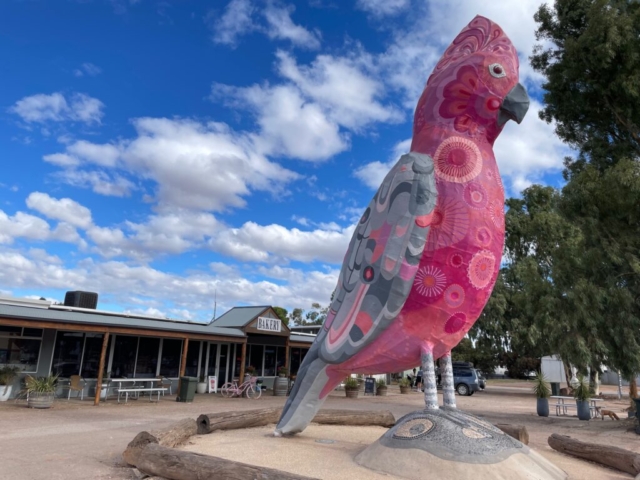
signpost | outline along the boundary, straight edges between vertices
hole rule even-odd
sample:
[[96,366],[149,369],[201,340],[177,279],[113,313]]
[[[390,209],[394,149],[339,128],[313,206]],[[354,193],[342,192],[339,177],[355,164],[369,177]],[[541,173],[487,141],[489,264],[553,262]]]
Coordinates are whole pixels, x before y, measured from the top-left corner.
[[370,377],[369,378],[365,378],[365,390],[364,394],[366,395],[368,394],[375,395],[375,379]]
[[208,376],[208,393],[217,393],[217,376]]

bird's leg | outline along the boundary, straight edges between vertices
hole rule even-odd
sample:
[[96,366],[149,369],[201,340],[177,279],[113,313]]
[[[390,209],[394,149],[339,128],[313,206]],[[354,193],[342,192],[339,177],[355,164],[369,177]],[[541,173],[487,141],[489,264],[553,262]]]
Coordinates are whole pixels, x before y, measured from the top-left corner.
[[440,359],[443,390],[443,399],[444,407],[451,408],[456,408],[456,404],[454,386],[453,372],[451,355],[450,351]]
[[423,380],[426,408],[426,410],[439,410],[437,392],[434,364],[433,352],[430,344],[425,344],[422,348],[421,359],[423,374]]

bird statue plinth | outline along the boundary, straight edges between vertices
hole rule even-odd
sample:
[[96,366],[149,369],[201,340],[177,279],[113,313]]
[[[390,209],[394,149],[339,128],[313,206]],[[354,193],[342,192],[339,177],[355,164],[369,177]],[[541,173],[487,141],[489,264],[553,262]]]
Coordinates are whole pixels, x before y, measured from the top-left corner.
[[[479,450],[494,451],[492,461],[525,452],[525,448],[474,423],[471,416],[457,412],[450,351],[468,332],[484,309],[498,276],[504,244],[504,190],[492,147],[509,119],[521,123],[530,103],[525,89],[519,82],[519,63],[516,49],[501,28],[490,20],[477,15],[445,51],[429,78],[415,109],[411,149],[390,170],[356,226],[339,275],[338,283],[325,323],[305,357],[274,434],[291,435],[305,430],[330,392],[351,374],[400,372],[422,364],[426,408],[407,417],[370,449],[387,449],[402,453],[414,448],[427,452],[446,461],[465,463],[470,457],[479,464],[481,455],[458,455],[475,440]],[[444,411],[439,405],[434,367],[435,359],[441,359]],[[424,427],[415,440],[397,438],[405,431],[414,432]],[[505,478],[562,478],[553,475],[530,477],[523,474]],[[489,436],[474,439],[474,431]],[[431,478],[465,478],[435,475]],[[430,463],[423,463],[423,469],[431,470]],[[423,418],[415,426],[409,422]]]

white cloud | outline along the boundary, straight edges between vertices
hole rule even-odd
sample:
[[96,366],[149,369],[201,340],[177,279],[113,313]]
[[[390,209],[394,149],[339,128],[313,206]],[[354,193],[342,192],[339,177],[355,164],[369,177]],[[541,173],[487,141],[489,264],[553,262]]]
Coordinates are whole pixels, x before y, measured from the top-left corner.
[[111,167],[115,166],[120,153],[119,149],[116,146],[109,144],[98,145],[82,140],[74,143],[66,147],[67,152],[75,157],[103,167]]
[[104,171],[98,170],[89,171],[85,170],[67,169],[56,173],[55,177],[67,184],[82,188],[89,188],[94,192],[106,196],[125,197],[130,196],[132,191],[136,188],[134,184],[123,176],[116,174],[110,174]]
[[99,124],[104,113],[102,111],[104,104],[99,100],[82,93],[75,93],[66,98],[60,93],[57,92],[49,95],[45,94],[38,94],[26,97],[16,102],[8,111],[19,116],[26,122],[30,123],[32,122],[41,123],[50,122],[75,121],[90,124],[95,123]]
[[85,75],[93,76],[97,76],[102,72],[101,68],[89,62],[85,62],[79,68],[74,70],[74,75],[77,77],[81,77]]
[[281,155],[309,161],[321,161],[347,149],[349,145],[348,137],[339,131],[339,125],[329,119],[323,110],[318,104],[306,101],[295,87],[287,85],[273,87],[256,85],[245,88],[214,85],[212,92],[214,98],[224,98],[226,103],[251,109],[257,118],[260,131],[254,138],[255,144],[262,153],[269,155]]
[[354,171],[354,175],[362,181],[366,185],[374,190],[378,189],[386,175],[399,159],[401,155],[409,152],[412,139],[410,138],[396,144],[390,157],[387,162],[375,161],[371,162],[360,167]]
[[49,238],[51,232],[49,224],[44,220],[38,217],[21,212],[17,212],[14,216],[8,216],[4,211],[0,210],[0,243],[9,244],[13,243],[14,239],[19,238],[25,238],[33,240],[45,240]]
[[356,8],[367,12],[377,17],[381,17],[395,15],[404,10],[410,5],[410,0],[356,0]]
[[226,255],[245,261],[266,262],[273,259],[288,259],[304,262],[319,261],[337,264],[341,263],[352,235],[353,227],[327,230],[318,229],[311,231],[302,231],[296,228],[288,229],[280,225],[273,224],[264,226],[251,222],[247,222],[241,227],[224,230],[211,241],[211,248]]
[[269,2],[264,11],[264,15],[268,25],[267,29],[267,33],[270,38],[289,40],[295,45],[311,49],[316,49],[320,47],[319,32],[312,32],[301,26],[294,24],[291,18],[291,14],[295,11],[295,7],[291,5],[286,7]]
[[91,211],[87,208],[69,198],[56,199],[49,196],[48,194],[40,192],[33,192],[27,197],[26,202],[28,207],[39,212],[49,218],[66,222],[71,225],[84,229],[86,229],[92,225],[92,218]]
[[223,14],[216,19],[213,13],[209,14],[207,19],[213,31],[213,36],[212,38],[215,43],[225,44],[233,46],[236,42],[238,37],[252,31],[256,28],[252,19],[255,8],[252,4],[251,0],[231,0],[227,5]]
[[71,155],[63,153],[56,153],[54,154],[45,155],[43,158],[46,162],[62,167],[70,167],[79,165],[80,163],[79,159]]

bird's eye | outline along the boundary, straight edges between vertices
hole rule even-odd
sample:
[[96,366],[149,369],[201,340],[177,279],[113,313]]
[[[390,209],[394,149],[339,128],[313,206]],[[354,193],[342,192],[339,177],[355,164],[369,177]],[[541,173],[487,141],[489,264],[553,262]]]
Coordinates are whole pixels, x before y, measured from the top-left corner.
[[497,63],[492,63],[494,64],[489,65],[489,71],[492,76],[496,78],[501,78],[506,76],[506,73],[504,68],[501,64]]

